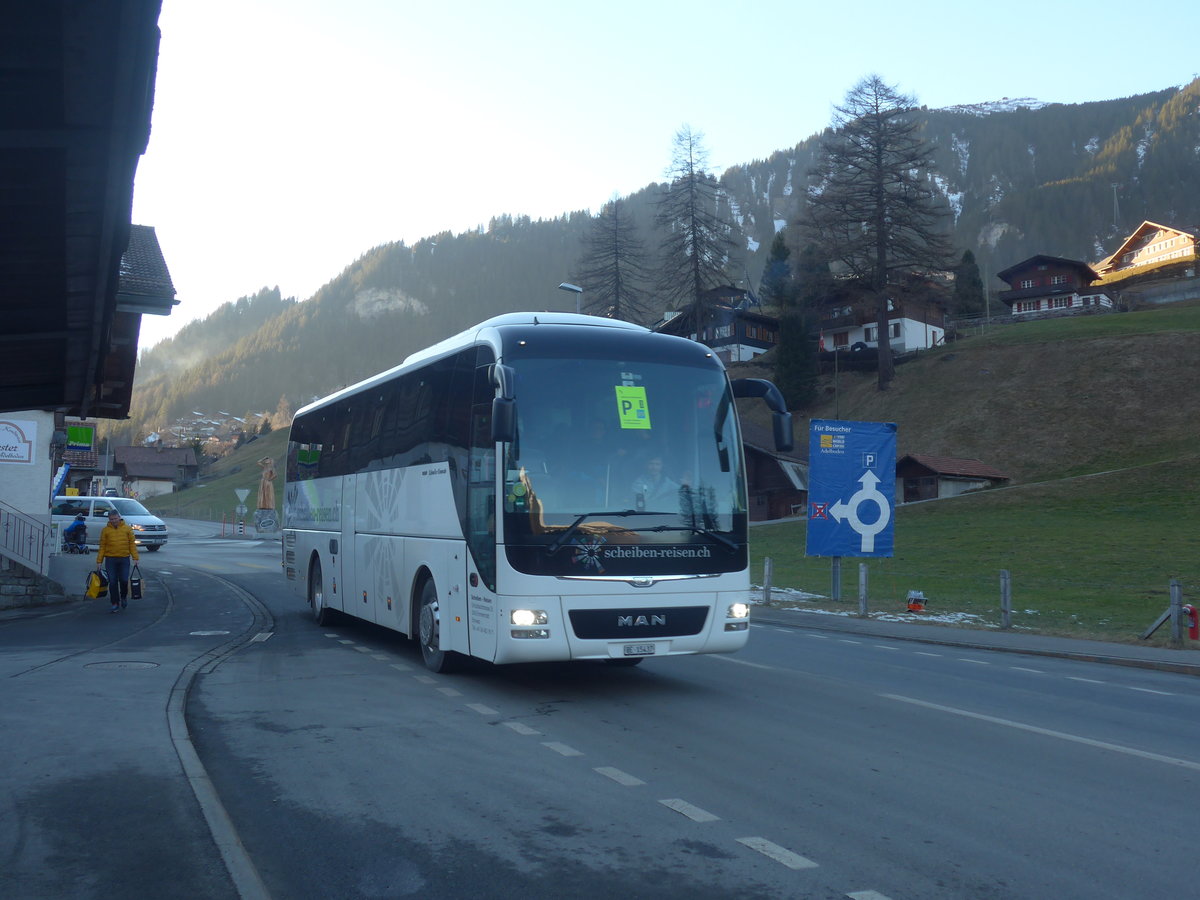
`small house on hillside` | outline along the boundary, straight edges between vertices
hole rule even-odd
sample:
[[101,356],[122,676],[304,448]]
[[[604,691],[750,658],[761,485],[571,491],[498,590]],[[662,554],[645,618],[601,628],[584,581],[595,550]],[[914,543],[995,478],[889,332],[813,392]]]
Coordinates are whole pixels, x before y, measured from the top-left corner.
[[903,487],[902,499],[904,503],[957,496],[968,492],[999,485],[1011,480],[1009,476],[977,459],[945,457],[910,453],[899,460],[896,466],[896,479]]
[[1009,284],[1011,289],[999,293],[998,298],[1011,308],[1012,316],[1020,318],[1034,318],[1092,312],[1113,307],[1113,301],[1104,288],[1092,287],[1100,275],[1087,264],[1080,261],[1038,254],[997,273],[997,277]]
[[763,521],[803,515],[807,507],[808,497],[808,464],[795,452],[780,452],[775,450],[773,432],[769,429],[743,421],[741,427],[746,462],[749,502],[749,517],[751,521]]
[[[946,332],[945,310],[941,303],[929,298],[907,298],[902,300],[888,299],[888,339],[894,353],[901,354],[911,351],[931,349],[944,343]],[[832,305],[822,312],[820,327],[819,344],[820,351],[843,351],[861,347],[878,348],[878,333],[876,305],[874,299],[863,298],[856,301]]]
[[123,476],[124,493],[128,496],[145,498],[173,492],[181,487],[195,482],[198,476],[198,464],[193,447],[163,447],[158,444],[150,447],[117,447],[114,452],[116,466]]
[[1197,256],[1198,233],[1166,226],[1145,220],[1121,245],[1114,253],[1097,264],[1095,269],[1101,277],[1130,270],[1159,264],[1165,262],[1195,260]]
[[682,336],[700,342],[713,349],[717,356],[725,363],[748,361],[774,347],[779,339],[779,319],[764,314],[756,308],[758,303],[748,291],[728,285],[712,289],[703,295],[705,305],[699,322],[694,317],[680,312],[671,312],[653,329],[662,333]]

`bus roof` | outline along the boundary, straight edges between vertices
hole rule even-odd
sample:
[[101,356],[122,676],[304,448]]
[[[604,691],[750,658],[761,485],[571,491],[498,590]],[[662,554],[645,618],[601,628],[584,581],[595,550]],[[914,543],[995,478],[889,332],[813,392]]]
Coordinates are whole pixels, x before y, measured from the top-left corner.
[[492,317],[444,340],[409,355],[400,364],[312,402],[296,412],[296,417],[352,394],[375,383],[386,380],[395,374],[417,364],[437,359],[474,344],[480,332],[489,329],[511,326],[568,325],[603,328],[650,334],[651,329],[621,320],[565,312],[543,311],[539,312],[513,312]]

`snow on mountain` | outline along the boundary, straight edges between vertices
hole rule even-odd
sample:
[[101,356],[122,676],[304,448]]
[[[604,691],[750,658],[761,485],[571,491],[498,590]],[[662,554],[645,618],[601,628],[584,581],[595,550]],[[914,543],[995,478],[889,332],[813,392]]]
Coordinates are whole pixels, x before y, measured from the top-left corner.
[[1002,98],[1001,100],[970,104],[955,105],[943,108],[946,111],[981,116],[1004,112],[1011,112],[1017,109],[1028,109],[1035,110],[1050,105],[1050,103],[1031,98]]

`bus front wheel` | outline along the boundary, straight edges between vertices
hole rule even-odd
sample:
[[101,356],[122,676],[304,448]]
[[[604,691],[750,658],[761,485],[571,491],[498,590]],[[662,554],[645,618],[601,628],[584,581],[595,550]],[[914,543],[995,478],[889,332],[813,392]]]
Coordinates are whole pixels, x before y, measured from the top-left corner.
[[308,582],[308,596],[310,609],[314,620],[319,626],[326,626],[332,624],[335,612],[325,605],[324,601],[322,571],[319,559],[314,559],[310,566]]
[[447,673],[457,668],[457,656],[454,652],[440,649],[440,638],[441,624],[440,607],[434,582],[430,579],[423,584],[420,599],[418,630],[418,638],[424,662],[427,668],[436,673]]

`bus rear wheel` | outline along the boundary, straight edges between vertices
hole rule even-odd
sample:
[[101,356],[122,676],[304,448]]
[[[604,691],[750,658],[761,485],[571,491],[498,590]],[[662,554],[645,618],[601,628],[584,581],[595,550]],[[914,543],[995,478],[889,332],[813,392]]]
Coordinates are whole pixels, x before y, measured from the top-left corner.
[[326,626],[332,624],[335,612],[325,605],[324,601],[322,571],[319,559],[314,559],[310,566],[308,582],[308,597],[310,609],[314,620],[319,626]]
[[455,670],[459,663],[458,655],[452,651],[440,649],[440,634],[441,628],[440,607],[434,582],[430,579],[423,584],[420,599],[418,630],[418,639],[421,649],[423,660],[427,668],[436,673],[447,673]]

